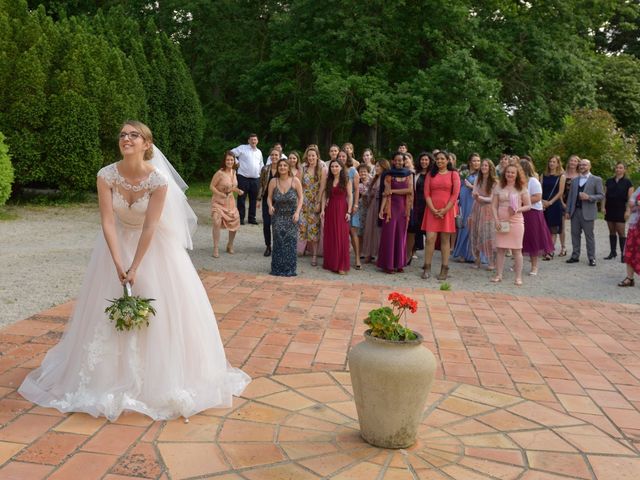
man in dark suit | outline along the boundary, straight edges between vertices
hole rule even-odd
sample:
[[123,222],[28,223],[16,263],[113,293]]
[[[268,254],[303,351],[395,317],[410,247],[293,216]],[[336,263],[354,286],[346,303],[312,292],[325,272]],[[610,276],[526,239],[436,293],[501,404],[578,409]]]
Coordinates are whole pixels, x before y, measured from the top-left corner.
[[594,223],[597,216],[597,202],[604,198],[603,183],[601,178],[590,173],[592,163],[586,159],[581,159],[578,165],[579,176],[572,181],[568,197],[566,217],[571,219],[571,232],[573,251],[571,257],[565,262],[570,263],[578,263],[581,249],[581,233],[585,234],[589,266],[596,266],[595,255]]

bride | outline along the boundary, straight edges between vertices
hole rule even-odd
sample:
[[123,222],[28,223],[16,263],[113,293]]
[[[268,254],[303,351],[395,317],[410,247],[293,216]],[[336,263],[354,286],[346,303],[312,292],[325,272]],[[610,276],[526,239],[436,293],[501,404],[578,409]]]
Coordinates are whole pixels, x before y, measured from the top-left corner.
[[[158,420],[190,416],[209,407],[231,407],[232,395],[239,395],[250,381],[249,376],[228,364],[208,296],[185,249],[192,248],[191,235],[196,223],[196,216],[189,206],[183,192],[186,185],[154,143],[150,128],[138,121],[128,121],[122,126],[119,136],[119,146],[123,159],[98,171],[97,187],[103,234],[97,240],[72,317],[60,342],[48,352],[40,367],[28,375],[18,391],[25,398],[41,406],[55,408],[63,412],[85,412],[94,416],[102,415],[113,421],[125,410],[136,411]],[[126,281],[133,286],[134,294],[155,299],[152,304],[157,313],[142,330],[118,332],[105,313],[109,299],[119,297]]]

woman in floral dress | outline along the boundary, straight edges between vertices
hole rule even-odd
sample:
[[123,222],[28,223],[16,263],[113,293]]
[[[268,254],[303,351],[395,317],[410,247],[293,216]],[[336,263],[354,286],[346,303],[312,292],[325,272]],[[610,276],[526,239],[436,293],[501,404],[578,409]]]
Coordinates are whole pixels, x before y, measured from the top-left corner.
[[474,267],[479,268],[482,262],[487,262],[489,271],[495,269],[495,246],[496,230],[491,203],[494,189],[498,181],[495,167],[492,161],[488,159],[483,159],[474,186],[472,194],[474,202],[469,222],[471,247],[475,261]]
[[310,246],[312,255],[311,266],[317,266],[317,250],[320,231],[320,206],[321,194],[324,188],[324,184],[326,179],[326,175],[320,164],[320,157],[318,149],[314,146],[309,146],[305,152],[303,159],[302,175],[301,175],[303,195],[303,201],[302,214],[299,226],[299,239]]

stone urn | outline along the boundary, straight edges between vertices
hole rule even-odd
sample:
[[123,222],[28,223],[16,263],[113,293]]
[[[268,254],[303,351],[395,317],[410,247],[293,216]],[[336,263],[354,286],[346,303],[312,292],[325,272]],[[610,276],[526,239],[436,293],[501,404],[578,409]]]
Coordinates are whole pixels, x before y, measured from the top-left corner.
[[370,444],[378,447],[395,449],[409,447],[415,443],[418,428],[421,423],[427,397],[432,385],[436,368],[435,356],[422,344],[423,337],[416,331],[417,339],[407,341],[392,341],[371,336],[368,329],[364,335],[364,341],[352,348],[349,354],[348,361],[359,423],[362,438]]

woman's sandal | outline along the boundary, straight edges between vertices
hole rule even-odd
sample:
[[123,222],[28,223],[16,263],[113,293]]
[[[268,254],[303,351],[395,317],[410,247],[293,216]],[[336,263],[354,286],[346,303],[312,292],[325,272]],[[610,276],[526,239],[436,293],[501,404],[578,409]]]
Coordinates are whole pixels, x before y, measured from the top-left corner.
[[498,283],[502,281],[502,277],[500,276],[496,276],[489,280],[493,283]]
[[633,287],[635,284],[635,282],[633,278],[626,277],[625,279],[617,284],[617,286],[622,287]]
[[423,271],[421,277],[423,279],[429,279],[431,276],[431,266],[430,264],[426,265],[426,263],[423,267]]
[[312,258],[311,262],[311,266],[316,267],[317,265],[317,255],[313,255]]
[[212,258],[219,258],[219,252],[217,248],[214,248],[212,256],[214,257]]
[[517,286],[522,286],[523,284],[522,280],[518,280],[518,279],[514,281],[514,284]]
[[562,247],[558,256],[561,257],[563,257],[567,255],[567,251],[565,247]]
[[449,270],[449,267],[445,265],[441,265],[441,270],[436,279],[442,281],[447,279]]

